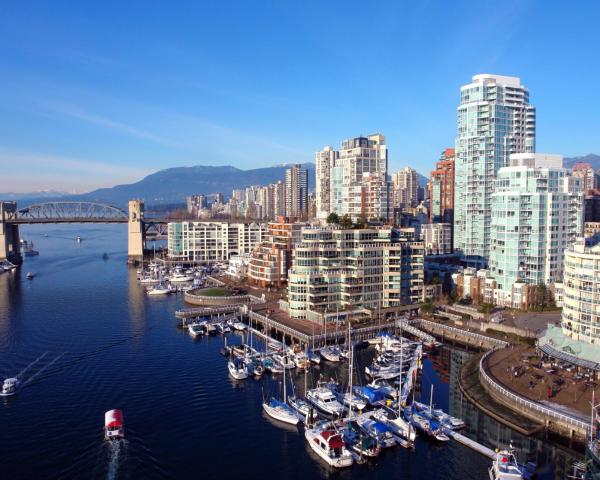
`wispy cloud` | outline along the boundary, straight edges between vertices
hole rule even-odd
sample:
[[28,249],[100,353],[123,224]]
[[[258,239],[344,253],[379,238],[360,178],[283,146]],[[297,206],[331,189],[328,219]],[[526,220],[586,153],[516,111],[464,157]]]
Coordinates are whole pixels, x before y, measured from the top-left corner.
[[105,128],[123,134],[171,147],[180,147],[180,145],[173,141],[149,131],[109,118],[93,113],[87,111],[75,105],[53,102],[44,102],[45,107],[56,113],[73,118],[81,120],[87,123]]
[[145,168],[111,164],[107,163],[34,152],[11,150],[0,150],[0,164],[13,166],[0,176],[0,191],[26,191],[48,189],[52,188],[80,192],[102,187],[111,186],[117,183],[124,183],[136,181],[153,171]]

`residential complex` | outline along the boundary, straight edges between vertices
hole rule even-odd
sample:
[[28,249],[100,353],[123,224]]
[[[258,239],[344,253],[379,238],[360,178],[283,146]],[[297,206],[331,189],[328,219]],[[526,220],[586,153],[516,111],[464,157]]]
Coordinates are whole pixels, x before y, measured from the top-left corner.
[[288,280],[288,300],[285,307],[293,318],[304,318],[321,323],[336,318],[363,318],[380,308],[387,308],[421,301],[423,296],[423,243],[412,240],[416,234],[391,227],[356,229],[344,229],[332,227],[309,227],[302,230],[300,243],[296,246]]
[[565,255],[563,306],[562,315],[562,328],[564,335],[583,342],[599,344],[600,340],[600,234],[591,238],[580,239],[568,248]]
[[452,253],[452,224],[448,223],[433,223],[429,224],[425,224],[421,226],[421,239],[424,245],[424,254],[428,256],[431,255],[444,255]]
[[598,177],[591,164],[584,162],[579,162],[572,166],[573,175],[581,179],[582,190],[585,192],[598,188]]
[[393,204],[394,208],[413,207],[417,205],[418,201],[418,190],[419,188],[417,171],[410,167],[406,167],[399,171],[392,174],[393,195]]
[[388,153],[384,135],[376,134],[367,137],[359,137],[343,140],[340,151],[335,151],[330,147],[325,147],[322,151],[315,153],[316,169],[316,201],[317,217],[323,219],[333,212],[340,216],[348,215],[355,221],[362,219],[369,219],[382,217],[389,218],[390,192],[387,173]]
[[272,222],[268,224],[265,240],[258,245],[253,251],[249,262],[248,275],[250,282],[262,287],[274,287],[281,288],[287,280],[288,270],[291,266],[294,246],[300,241],[300,231],[307,223],[291,222],[282,216],[277,222]]
[[529,104],[529,92],[520,82],[520,78],[483,74],[474,76],[471,83],[461,87],[461,95],[458,110],[458,126],[455,149],[454,248],[462,254],[463,260],[466,264],[477,267],[486,266],[490,251],[491,241],[491,206],[495,178],[499,169],[509,164],[509,154],[535,151],[535,108]]
[[234,223],[214,221],[186,221],[182,222],[172,222],[168,224],[168,255],[171,260],[187,262],[204,262],[227,261],[232,256],[252,252],[263,239],[266,232],[266,225],[258,223]]
[[443,151],[440,159],[436,164],[436,168],[430,173],[429,190],[429,213],[431,222],[444,222],[453,224],[455,181],[455,148],[448,148]]
[[491,204],[491,225],[490,270],[497,283],[497,304],[509,306],[513,304],[511,293],[516,282],[534,285],[555,283],[562,280],[564,250],[582,234],[582,196],[579,179],[571,176],[563,166],[562,156],[526,153],[510,155],[510,166],[501,168],[498,172]]

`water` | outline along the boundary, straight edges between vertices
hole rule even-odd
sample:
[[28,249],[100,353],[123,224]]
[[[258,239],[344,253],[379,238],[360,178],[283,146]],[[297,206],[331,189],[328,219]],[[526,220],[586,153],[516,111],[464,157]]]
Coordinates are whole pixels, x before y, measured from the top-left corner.
[[[280,388],[278,381],[269,378],[236,382],[228,377],[225,359],[219,353],[222,337],[194,339],[177,327],[173,312],[184,304],[180,296],[148,298],[135,280],[136,271],[126,265],[126,232],[123,226],[97,226],[23,227],[21,236],[34,242],[40,256],[27,258],[20,272],[0,275],[0,378],[17,374],[40,356],[45,355],[22,376],[29,384],[14,397],[0,400],[0,478],[12,479],[53,478],[67,479],[168,478],[328,478],[353,479],[369,478],[486,479],[489,460],[453,441],[441,446],[419,438],[414,452],[397,448],[385,452],[373,462],[334,472],[319,463],[306,444],[301,428],[284,427],[265,417],[261,410],[262,395]],[[575,453],[568,449],[555,447],[538,439],[525,438],[496,423],[463,400],[456,382],[458,368],[468,355],[458,350],[442,350],[440,355],[425,362],[422,386],[423,396],[428,398],[430,385],[434,383],[434,403],[466,419],[470,426],[466,434],[493,448],[504,447],[511,438],[524,456],[534,457],[540,466],[539,479],[563,478],[563,472]],[[112,407],[124,409],[127,440],[111,445],[103,440],[103,414]],[[327,377],[344,375],[324,366],[313,374]],[[304,375],[291,374],[299,390],[303,390]],[[31,282],[24,277],[28,270],[37,273]],[[359,356],[365,362],[370,352],[362,351]],[[76,234],[84,237],[82,243],[75,243]],[[231,343],[242,338],[231,335]]]

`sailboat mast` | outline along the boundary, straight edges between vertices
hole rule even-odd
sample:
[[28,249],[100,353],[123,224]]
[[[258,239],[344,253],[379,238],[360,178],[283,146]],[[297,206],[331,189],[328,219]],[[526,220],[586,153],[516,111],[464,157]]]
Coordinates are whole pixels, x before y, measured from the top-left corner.
[[286,367],[284,363],[283,372],[283,402],[286,403],[287,403],[286,389],[286,380],[285,373]]
[[350,396],[349,403],[349,418],[351,419],[353,414],[352,409],[353,392],[352,388],[353,374],[353,345],[351,341],[350,330],[350,323],[348,323],[348,331],[349,353],[349,398]]
[[434,387],[432,382],[431,386],[430,395],[430,416],[432,413],[432,409],[433,393],[433,389]]
[[403,355],[403,338],[401,335],[400,340],[401,340],[400,353],[400,361],[399,376],[398,397],[397,402],[398,400],[398,416],[401,417],[402,401],[402,393],[403,389],[402,382]]

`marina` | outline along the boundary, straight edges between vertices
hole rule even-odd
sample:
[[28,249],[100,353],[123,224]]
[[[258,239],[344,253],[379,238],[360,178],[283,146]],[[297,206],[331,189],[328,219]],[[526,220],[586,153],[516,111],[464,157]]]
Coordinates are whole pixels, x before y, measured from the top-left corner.
[[[336,380],[342,393],[348,391],[349,358],[333,363],[323,359],[307,368],[278,369],[238,380],[229,375],[227,361],[220,353],[223,348],[251,343],[258,352],[282,350],[282,324],[276,338],[265,333],[256,319],[244,318],[245,331],[230,329],[192,338],[175,313],[189,308],[179,293],[154,299],[145,294],[145,286],[139,283],[136,269],[125,267],[126,252],[119,250],[119,235],[111,246],[115,232],[90,228],[79,233],[86,240],[76,247],[72,235],[57,229],[46,239],[34,231],[28,235],[45,254],[31,259],[39,276],[29,285],[20,271],[0,276],[0,327],[0,372],[9,379],[47,351],[47,355],[25,373],[24,379],[62,354],[60,358],[11,397],[0,402],[0,417],[7,435],[20,439],[5,449],[5,471],[10,478],[43,478],[46,471],[62,478],[105,478],[110,470],[112,478],[140,477],[149,478],[182,477],[199,462],[221,478],[239,478],[257,455],[277,450],[266,465],[254,467],[253,475],[267,477],[275,472],[288,478],[328,478],[334,475],[330,467],[307,443],[301,419],[296,426],[273,419],[262,410],[265,399],[283,400],[282,380],[285,371],[288,400],[306,411],[305,394],[320,381]],[[397,442],[397,447],[379,447],[365,436],[361,445],[353,445],[353,465],[342,473],[347,478],[363,478],[367,475],[393,476],[403,474],[413,478],[446,478],[457,474],[465,478],[488,478],[489,450],[507,447],[509,439],[514,439],[520,463],[534,458],[543,472],[538,478],[554,478],[555,467],[544,463],[549,447],[543,440],[530,440],[500,426],[464,401],[451,375],[467,353],[441,346],[437,352],[425,350],[420,365],[407,354],[405,376],[413,385],[402,388],[408,405],[414,399],[428,404],[431,384],[435,384],[433,399],[434,407],[465,420],[466,428],[457,434],[449,433],[450,441],[437,445],[421,434],[413,438],[414,449]],[[356,339],[353,389],[370,383],[363,370],[379,355],[376,343]],[[104,413],[117,407],[127,416],[126,438],[106,443],[101,427]],[[237,462],[231,462],[231,453],[217,446],[231,437],[232,432],[249,446],[236,450]],[[233,319],[239,310],[215,307],[214,324]],[[29,312],[41,308],[49,297],[61,299],[60,310],[45,307],[43,319]],[[366,407],[362,413],[354,409],[356,418],[369,412],[385,423],[379,408]],[[47,460],[41,463],[28,461],[27,450],[42,453]],[[6,304],[16,285],[20,285],[19,297],[27,302]],[[41,429],[56,440],[42,443],[34,432]],[[366,427],[375,435],[388,431],[369,422]],[[344,353],[346,332],[340,335],[339,349]],[[224,476],[220,474],[222,465],[232,465]],[[339,427],[350,435],[355,426]],[[307,332],[309,358],[313,344]],[[178,440],[183,436],[191,441],[183,444]],[[434,454],[435,465],[425,459]],[[386,423],[393,434],[392,418]],[[101,259],[104,251],[110,253],[107,260]],[[206,431],[218,432],[209,439]],[[292,346],[288,333],[285,344]]]

